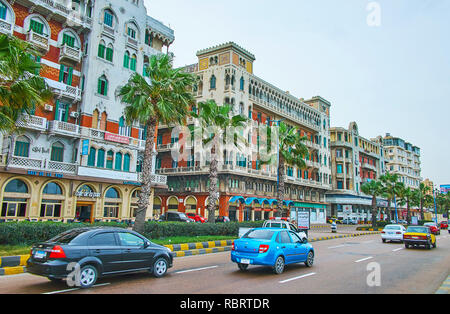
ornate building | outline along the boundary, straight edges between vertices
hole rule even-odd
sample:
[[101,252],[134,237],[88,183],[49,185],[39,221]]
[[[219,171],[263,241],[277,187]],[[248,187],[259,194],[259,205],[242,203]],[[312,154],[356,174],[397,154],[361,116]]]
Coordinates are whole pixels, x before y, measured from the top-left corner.
[[[325,222],[326,203],[325,192],[331,189],[330,149],[329,145],[330,103],[321,97],[315,97],[309,100],[300,99],[256,76],[253,67],[255,56],[235,43],[231,42],[197,52],[198,63],[186,67],[185,70],[195,74],[200,81],[193,91],[198,102],[214,99],[218,104],[231,104],[234,115],[239,114],[249,118],[249,127],[241,134],[250,144],[252,153],[232,149],[225,151],[222,161],[219,165],[219,204],[216,216],[229,216],[232,221],[259,220],[274,216],[277,182],[277,170],[275,166],[262,165],[256,158],[262,138],[261,126],[269,124],[273,121],[283,119],[285,123],[299,127],[303,136],[307,137],[307,144],[309,151],[306,170],[287,166],[286,195],[285,206],[301,210],[310,210],[312,222]],[[158,156],[156,170],[158,174],[168,175],[168,192],[159,190],[153,202],[163,211],[172,210],[202,214],[207,217],[208,179],[209,169],[208,162],[200,158],[200,153],[193,148],[190,156],[185,162],[172,159],[171,150],[178,147],[180,138],[172,133],[172,126],[160,126],[157,141]],[[192,128],[195,122],[188,119],[188,126]]]
[[[113,1],[97,0],[0,0],[0,32],[16,36],[33,44],[41,54],[36,59],[41,65],[40,75],[44,77],[54,94],[53,100],[29,116],[23,116],[18,123],[24,132],[1,138],[0,175],[1,221],[24,220],[36,220],[71,221],[75,219],[91,221],[132,220],[140,183],[140,168],[145,141],[145,129],[139,125],[128,126],[124,124],[123,110],[124,106],[115,96],[116,90],[127,82],[128,78],[137,71],[145,75],[144,68],[150,56],[167,51],[174,38],[174,31],[148,15],[142,0],[117,0]],[[166,187],[166,177],[154,174],[153,179],[155,188]],[[154,213],[149,209],[148,218]]]

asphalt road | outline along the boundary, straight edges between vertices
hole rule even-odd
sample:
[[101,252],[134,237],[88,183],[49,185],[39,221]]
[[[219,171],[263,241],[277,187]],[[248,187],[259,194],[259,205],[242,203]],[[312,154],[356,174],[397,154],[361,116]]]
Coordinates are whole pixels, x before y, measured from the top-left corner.
[[53,283],[46,279],[28,274],[24,274],[0,277],[0,294],[40,294],[44,293],[51,294],[125,294],[129,293],[150,294],[286,294],[319,293],[342,294],[351,293],[362,294],[371,293],[434,293],[450,273],[450,236],[446,230],[437,239],[437,248],[432,250],[420,249],[405,249],[403,244],[393,243],[382,244],[380,234],[323,241],[313,243],[316,253],[315,265],[310,269],[302,264],[288,266],[282,275],[275,275],[269,267],[250,266],[247,272],[240,272],[236,265],[230,261],[230,252],[176,258],[173,266],[164,278],[156,279],[146,273],[133,274],[100,279],[94,287],[88,290],[70,289],[63,283]]

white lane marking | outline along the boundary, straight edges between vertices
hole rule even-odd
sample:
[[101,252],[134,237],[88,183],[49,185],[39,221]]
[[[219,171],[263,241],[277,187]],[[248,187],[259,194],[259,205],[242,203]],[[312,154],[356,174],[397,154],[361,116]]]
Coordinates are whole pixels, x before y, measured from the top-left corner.
[[[80,288],[73,288],[71,289],[62,290],[43,293],[41,294],[56,294],[60,293],[69,292],[73,291],[80,290]],[[109,285],[111,283],[104,283],[102,284],[98,284],[93,286],[93,287],[97,287]]]
[[404,249],[405,248],[399,248],[392,250],[392,252],[396,252]]
[[288,279],[278,282],[282,284],[284,283],[299,279],[311,276],[317,274],[315,273],[311,273],[303,275]]
[[354,262],[357,263],[368,260],[373,258],[373,256],[369,256],[371,257],[367,257],[356,261]]
[[219,266],[217,265],[215,266],[206,267],[202,268],[199,268],[187,270],[175,272],[175,274],[179,274],[191,272],[204,270],[216,268]]
[[340,245],[329,247],[327,248],[329,249],[333,249],[342,247],[346,247],[348,245],[343,244],[345,245]]

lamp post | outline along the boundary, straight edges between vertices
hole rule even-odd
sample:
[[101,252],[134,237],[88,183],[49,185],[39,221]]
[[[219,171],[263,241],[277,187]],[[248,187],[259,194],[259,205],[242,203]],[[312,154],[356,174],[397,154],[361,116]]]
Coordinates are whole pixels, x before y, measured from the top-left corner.
[[437,209],[436,194],[439,191],[436,189],[434,189],[433,194],[434,203],[435,213],[435,220],[434,218],[436,225],[438,222],[437,213]]

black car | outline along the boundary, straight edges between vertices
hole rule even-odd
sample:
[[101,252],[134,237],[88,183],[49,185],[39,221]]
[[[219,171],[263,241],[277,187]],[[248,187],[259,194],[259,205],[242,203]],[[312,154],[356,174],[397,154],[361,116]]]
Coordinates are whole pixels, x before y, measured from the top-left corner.
[[188,217],[185,213],[172,211],[170,211],[161,215],[159,221],[163,221],[182,222],[189,222],[187,223],[195,222],[195,220]]
[[82,288],[88,288],[94,285],[98,278],[106,276],[147,270],[156,277],[163,277],[169,268],[173,266],[173,255],[168,248],[155,244],[136,232],[121,228],[77,228],[65,232],[47,241],[33,245],[30,257],[27,262],[27,272],[35,275],[44,276],[55,282],[66,278],[68,286],[78,286]]

